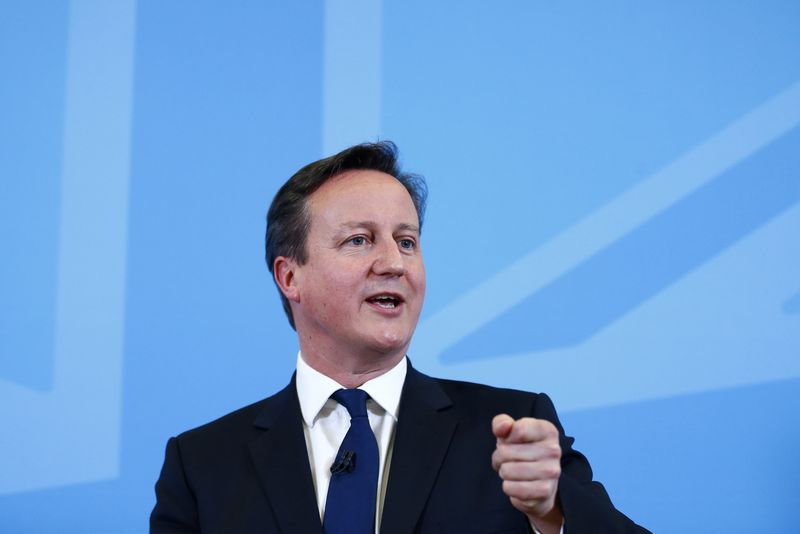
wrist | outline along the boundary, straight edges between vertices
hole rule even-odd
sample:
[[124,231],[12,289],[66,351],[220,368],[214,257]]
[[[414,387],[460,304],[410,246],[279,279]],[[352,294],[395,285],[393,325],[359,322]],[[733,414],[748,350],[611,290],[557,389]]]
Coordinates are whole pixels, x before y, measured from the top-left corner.
[[556,503],[549,512],[542,516],[534,516],[530,514],[527,514],[530,524],[534,531],[539,534],[559,534],[563,526],[563,514]]

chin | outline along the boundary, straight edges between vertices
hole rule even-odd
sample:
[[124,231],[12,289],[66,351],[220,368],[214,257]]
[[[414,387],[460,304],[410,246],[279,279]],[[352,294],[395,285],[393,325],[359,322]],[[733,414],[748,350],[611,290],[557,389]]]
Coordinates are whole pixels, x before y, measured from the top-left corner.
[[388,354],[399,351],[405,352],[409,343],[410,337],[406,333],[402,333],[389,331],[390,332],[383,332],[379,335],[373,338],[373,345],[377,351],[383,354]]

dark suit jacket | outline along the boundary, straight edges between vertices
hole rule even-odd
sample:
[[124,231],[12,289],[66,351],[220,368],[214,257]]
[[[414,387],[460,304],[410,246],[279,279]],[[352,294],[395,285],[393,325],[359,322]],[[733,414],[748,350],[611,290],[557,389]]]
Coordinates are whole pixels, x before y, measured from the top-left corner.
[[[557,498],[565,517],[565,534],[646,532],[615,509],[601,484],[592,481],[592,471],[585,457],[570,447],[574,439],[565,436],[550,399],[545,395],[495,388],[462,382],[430,378],[409,367],[402,395],[381,524],[381,534],[442,533],[530,533],[526,516],[512,507],[490,462],[496,441],[491,431],[491,420],[497,413],[507,413],[515,418],[529,416],[553,421],[561,433],[562,469]],[[294,378],[287,387],[275,395],[168,441],[165,461],[156,488],[157,502],[150,519],[151,532],[191,532],[323,534],[309,465]]]

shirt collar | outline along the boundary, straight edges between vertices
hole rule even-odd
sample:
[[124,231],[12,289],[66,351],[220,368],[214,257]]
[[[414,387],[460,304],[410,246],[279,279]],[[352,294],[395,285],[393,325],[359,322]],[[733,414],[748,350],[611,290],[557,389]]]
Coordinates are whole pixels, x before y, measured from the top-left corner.
[[[309,427],[313,426],[317,416],[333,393],[345,387],[329,377],[314,369],[303,360],[302,354],[298,352],[297,362],[296,387],[301,410],[304,421]],[[407,371],[407,359],[405,356],[400,362],[387,372],[363,384],[358,388],[367,392],[371,398],[393,418],[397,420],[399,404],[403,386]]]

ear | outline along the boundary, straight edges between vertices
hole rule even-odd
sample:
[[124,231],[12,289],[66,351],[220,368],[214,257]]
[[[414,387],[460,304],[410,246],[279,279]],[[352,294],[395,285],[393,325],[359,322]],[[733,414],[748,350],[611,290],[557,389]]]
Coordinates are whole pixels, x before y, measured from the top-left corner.
[[298,266],[294,259],[280,256],[274,260],[273,268],[274,278],[283,295],[290,301],[296,302],[300,302],[299,288],[297,285],[296,271]]

